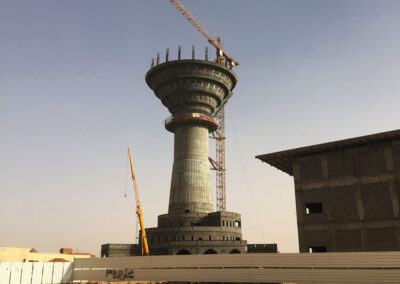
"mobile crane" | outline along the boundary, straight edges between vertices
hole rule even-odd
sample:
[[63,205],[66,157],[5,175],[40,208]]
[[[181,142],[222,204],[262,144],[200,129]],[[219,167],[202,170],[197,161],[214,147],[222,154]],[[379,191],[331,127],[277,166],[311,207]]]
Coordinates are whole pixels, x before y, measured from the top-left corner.
[[145,229],[142,211],[137,187],[135,175],[133,167],[131,152],[129,148],[128,147],[128,151],[130,162],[132,177],[134,189],[136,202],[136,212],[139,219],[140,226],[141,230],[141,238],[143,247],[142,248],[142,255],[149,256],[149,250],[146,232],[145,233]]

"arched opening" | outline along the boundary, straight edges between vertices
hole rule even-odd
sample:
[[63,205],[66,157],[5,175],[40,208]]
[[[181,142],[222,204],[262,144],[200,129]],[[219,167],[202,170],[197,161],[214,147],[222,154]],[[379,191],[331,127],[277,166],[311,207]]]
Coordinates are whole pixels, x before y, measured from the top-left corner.
[[234,249],[230,251],[230,254],[240,254],[240,251],[236,249]]
[[190,255],[191,254],[188,250],[184,249],[180,249],[182,250],[178,251],[177,255]]
[[217,252],[213,249],[208,249],[208,250],[203,253],[205,254],[217,254]]

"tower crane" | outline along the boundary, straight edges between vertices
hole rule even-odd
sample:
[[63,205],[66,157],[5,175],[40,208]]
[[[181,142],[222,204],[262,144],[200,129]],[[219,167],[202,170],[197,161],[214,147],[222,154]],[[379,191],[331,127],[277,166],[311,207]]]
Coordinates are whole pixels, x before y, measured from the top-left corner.
[[131,153],[130,149],[128,147],[128,151],[130,162],[132,176],[136,203],[136,212],[139,219],[140,226],[141,230],[141,237],[144,250],[144,252],[142,248],[142,255],[150,256],[149,255],[149,251],[147,237],[145,230],[144,222],[143,217],[138,191],[136,181],[132,160]]
[[[226,211],[226,185],[225,170],[226,172],[225,163],[225,124],[224,105],[229,98],[228,96],[221,104],[221,106],[214,114],[218,122],[218,129],[211,135],[216,141],[216,162],[211,158],[209,158],[213,170],[216,170],[216,203],[217,211]],[[217,58],[216,61],[221,64],[225,64],[230,66],[230,69],[240,64],[228,54],[222,47],[222,39],[218,34],[207,27],[210,32],[214,34],[215,38],[209,34],[209,33],[199,19],[188,11],[178,0],[169,0],[186,18],[208,41],[212,45],[216,48],[216,54]]]

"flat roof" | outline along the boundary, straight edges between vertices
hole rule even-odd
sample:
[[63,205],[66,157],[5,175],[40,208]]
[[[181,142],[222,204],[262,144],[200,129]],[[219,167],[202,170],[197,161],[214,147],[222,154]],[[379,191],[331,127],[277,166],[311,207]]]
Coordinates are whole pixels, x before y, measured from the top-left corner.
[[257,155],[256,158],[271,165],[288,174],[293,176],[293,162],[296,157],[319,153],[332,151],[339,150],[352,147],[397,139],[400,139],[400,129],[396,130],[363,136],[320,144],[298,148],[282,151],[261,155]]

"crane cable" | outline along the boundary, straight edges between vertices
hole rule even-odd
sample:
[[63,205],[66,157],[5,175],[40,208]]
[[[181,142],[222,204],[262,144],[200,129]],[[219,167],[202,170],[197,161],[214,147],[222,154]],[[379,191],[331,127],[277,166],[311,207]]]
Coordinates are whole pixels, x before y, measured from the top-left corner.
[[241,151],[239,145],[236,133],[236,129],[229,111],[228,110],[228,114],[230,117],[230,121],[232,126],[235,143],[239,153],[239,156],[241,163],[243,171],[244,177],[249,194],[253,209],[254,209],[258,226],[257,226],[262,237],[262,240],[265,241],[265,237],[264,232],[262,228],[257,208],[255,204],[252,192],[248,178],[246,168],[244,164],[244,163]]

